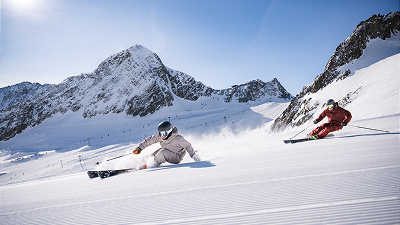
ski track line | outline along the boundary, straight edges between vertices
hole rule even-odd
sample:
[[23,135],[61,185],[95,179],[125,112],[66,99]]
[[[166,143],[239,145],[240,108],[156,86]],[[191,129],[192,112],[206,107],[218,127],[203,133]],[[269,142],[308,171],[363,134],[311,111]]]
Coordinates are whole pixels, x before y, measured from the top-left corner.
[[[290,157],[283,158],[286,159],[291,159],[304,158],[308,157],[313,153],[315,153],[315,151],[307,151],[304,153],[311,153],[308,155],[297,156],[293,156],[292,157],[292,153],[287,152],[286,150],[290,150],[290,146],[287,146],[287,148],[279,149],[280,153],[277,152],[279,151],[274,151],[274,153],[279,153],[277,154],[271,154],[269,155],[270,159],[268,159],[268,162],[273,162],[277,160],[278,159],[273,159],[278,156],[282,156],[291,155]],[[364,149],[350,150],[351,151],[346,150],[346,154],[350,153],[367,151],[368,150],[374,150],[398,147],[398,140],[395,140],[391,142],[385,142],[385,146],[372,147],[362,148]],[[332,151],[328,150],[331,148],[325,149],[325,151],[323,152],[318,152],[319,155],[333,155],[342,153],[344,151],[338,151],[337,152],[336,147],[334,148],[336,151]],[[377,154],[378,155],[370,156],[363,156],[363,158],[369,157],[380,156],[387,156],[387,154],[383,155]],[[395,145],[387,146],[387,144],[391,144],[389,143],[396,143]],[[11,185],[16,183],[8,183],[5,185]],[[119,147],[118,150],[124,147],[128,148],[125,146],[121,147]],[[116,150],[112,150],[111,152],[117,152]],[[258,155],[255,159],[259,159]],[[350,146],[345,145],[348,147]],[[245,164],[248,165],[248,163]],[[392,154],[395,155],[397,154]],[[282,159],[281,157],[280,160]],[[241,165],[243,164],[238,164]]]
[[[237,217],[236,216],[232,217],[212,219],[201,221],[192,221],[192,223],[187,222],[181,223],[186,225],[193,224],[199,225],[200,224],[231,224],[272,224],[276,225],[281,224],[358,224],[370,224],[373,222],[381,224],[386,221],[389,222],[400,219],[399,213],[399,209],[395,209],[399,201],[395,200],[394,201],[372,202],[355,205],[356,204],[351,204],[335,206],[330,206],[318,208],[304,209],[293,211],[285,211],[266,214],[249,215]],[[363,216],[353,217],[358,214]]]
[[[268,193],[240,192],[234,196],[229,195],[219,196],[221,195],[203,196],[202,203],[214,203],[205,207],[210,213],[204,215],[211,214],[218,215],[236,212],[253,211],[262,210],[266,208],[276,208],[291,207],[294,205],[309,205],[317,202],[321,203],[342,201],[345,199],[355,199],[378,198],[397,196],[399,195],[393,192],[388,195],[382,197],[382,190],[376,190],[372,193],[368,190],[355,190],[352,188],[337,193],[338,189],[349,186],[355,188],[361,185],[357,182],[351,186],[347,181],[338,183],[334,180],[328,184],[324,182],[322,186],[315,187],[311,185],[311,191],[307,183],[309,182],[301,182],[297,186],[282,189],[278,187],[270,188]],[[211,222],[203,221],[197,221],[190,224],[205,224],[205,225],[214,224],[250,224],[250,220],[254,220],[254,215],[247,216],[249,220],[245,220],[241,223],[236,221],[245,217],[238,218],[227,218],[228,222],[215,221],[216,219]],[[372,211],[377,212],[376,206],[370,207],[365,206],[366,210],[359,209],[365,205],[361,205],[354,209],[358,211],[352,215],[364,214],[368,214]],[[159,218],[179,218],[183,216],[179,211],[172,215],[171,212],[167,212],[161,215],[158,213]],[[258,215],[259,219],[253,224],[276,224],[274,220],[273,223],[269,220],[264,223],[260,222],[271,216],[270,214],[266,215]],[[179,204],[181,208],[186,206],[190,207],[190,202],[185,203],[178,201],[170,204]],[[276,221],[280,221],[284,218],[292,216],[293,212],[284,214]],[[198,217],[199,213],[204,214],[204,209],[197,213],[192,213],[193,217]],[[286,224],[299,224],[297,217],[292,222]],[[341,210],[334,207],[333,210],[338,210],[340,215],[343,211],[347,212],[349,210]],[[239,202],[248,202],[244,205],[238,205],[239,209],[235,205]],[[327,199],[325,193],[335,194]],[[150,211],[148,217],[154,221],[157,220],[152,217]],[[396,205],[391,207],[396,209],[400,202],[396,201]],[[309,192],[318,194],[313,196],[309,196]],[[299,218],[303,217],[308,215],[299,214]],[[320,213],[319,209],[312,213]],[[325,218],[327,216],[323,213],[321,217]],[[189,224],[187,221],[180,224]],[[219,202],[214,202],[217,197]],[[354,192],[358,193],[360,195],[354,195]],[[356,224],[365,224],[363,223],[353,223]],[[337,185],[333,188],[331,185]],[[387,207],[387,201],[384,206]],[[333,225],[338,223],[329,223]],[[383,215],[379,215],[381,219]],[[329,212],[325,214],[330,214],[330,210]],[[382,179],[386,181],[388,179]]]
[[[334,162],[342,160],[358,159],[363,158],[367,158],[383,156],[389,156],[391,155],[396,156],[400,155],[397,153],[392,153],[388,154],[380,154],[370,155],[359,157],[349,157],[344,159],[324,160],[316,162],[313,162],[313,164],[318,163]],[[390,146],[369,148],[353,151],[346,151],[346,153],[351,153],[361,151],[378,149],[382,148],[397,147],[397,145],[395,146]],[[319,155],[333,155],[342,153],[342,151],[338,152],[334,152],[328,151],[323,153],[319,153]],[[284,158],[285,159],[291,159],[306,158],[310,156],[308,155],[302,156],[295,156]],[[311,163],[299,163],[301,164],[295,163],[297,164],[288,164],[284,166],[287,167],[297,165],[295,166],[304,165],[308,165]],[[272,162],[277,161],[277,159],[271,158],[265,161],[264,159],[263,163],[268,162]],[[254,168],[252,169],[239,171],[242,172],[258,170],[258,168]],[[276,166],[271,166],[267,168],[276,168]],[[248,163],[244,164],[242,163],[238,165],[248,165]],[[223,174],[229,174],[229,172],[223,172]],[[275,157],[278,155],[273,155],[269,157]],[[287,154],[278,154],[281,155],[289,155]],[[11,185],[14,183],[10,183],[7,185]],[[24,182],[28,182],[31,180],[28,180]],[[278,159],[282,161],[282,158]],[[254,162],[250,163],[254,165]],[[259,157],[256,158],[259,159]]]
[[[344,158],[340,158],[328,160],[322,160],[304,163],[296,163],[281,165],[277,165],[266,167],[255,168],[246,170],[241,170],[238,172],[252,171],[262,169],[270,169],[278,167],[280,168],[285,167],[299,166],[306,165],[318,164],[325,163],[342,161],[347,160],[352,160],[357,159],[355,160],[370,158],[374,158],[382,156],[382,157],[389,156],[400,156],[400,153],[391,153],[389,154],[377,154],[362,156],[356,156]],[[269,159],[262,162],[266,164],[267,164],[271,162],[278,161],[280,161],[280,159]],[[242,167],[247,168],[243,165],[250,165],[250,162],[245,164],[241,163]],[[293,159],[302,158],[304,157],[293,157]],[[255,162],[251,163],[252,166]],[[223,172],[226,173],[228,172]]]
[[[393,153],[389,154],[381,154],[373,155],[358,157],[353,157],[341,158],[329,160],[322,160],[310,162],[302,163],[296,163],[281,165],[273,165],[265,167],[254,167],[250,169],[243,170],[231,172],[224,172],[214,173],[214,175],[225,175],[235,173],[244,173],[253,171],[257,171],[261,169],[263,170],[267,169],[282,168],[290,168],[294,166],[302,166],[319,164],[324,163],[329,163],[347,160],[351,160],[355,159],[357,160],[361,159],[368,158],[383,156],[400,156],[400,154],[398,153]],[[275,159],[269,159],[264,162],[265,163],[273,162],[279,160]],[[181,178],[177,178],[173,180],[185,180],[189,177],[185,177]],[[198,177],[206,177],[210,175],[208,175],[195,175]],[[245,168],[247,167],[242,165],[249,165],[249,163],[243,164],[242,162],[241,166]],[[298,157],[294,157],[292,158],[296,158]],[[254,164],[254,161],[253,163],[250,164]]]
[[[400,153],[389,153],[387,154],[377,154],[367,155],[359,157],[356,156],[344,158],[340,158],[331,160],[323,160],[316,162],[318,163],[335,162],[343,160],[359,159],[363,158],[367,158],[383,156],[400,156]],[[266,159],[262,159],[262,164],[264,164],[277,161],[293,159],[306,158],[310,157],[311,155],[312,154],[308,155],[294,156],[293,156],[292,152],[290,157],[281,158],[277,158],[277,156],[288,155],[290,154],[274,154],[267,156],[270,158]],[[349,150],[351,151],[346,150],[346,154],[354,153],[360,151],[380,149],[381,148],[398,147],[398,145],[394,145],[396,146],[391,146],[368,148],[359,150],[359,149],[353,151]],[[259,161],[254,161],[260,159],[260,157],[256,155],[255,160],[250,161],[252,162],[250,163],[241,163],[240,160],[235,164],[235,167],[247,167],[244,165],[249,165],[249,164],[253,165]],[[341,154],[344,152],[342,151],[334,151],[336,152],[328,151],[322,152],[324,153],[319,152],[319,155],[332,155]],[[288,164],[284,165],[285,167],[297,165],[307,165],[311,163],[295,163],[293,164]],[[259,170],[257,169],[252,169],[248,170],[245,171],[248,171]],[[270,168],[274,168],[277,166],[273,166],[271,167],[267,167]],[[315,164],[315,161],[313,161],[313,164]],[[223,172],[223,174],[224,174],[228,172]],[[239,171],[242,172],[243,170]]]
[[[308,205],[316,202],[323,203],[328,201],[334,202],[346,199],[359,199],[383,197],[392,196],[397,194],[392,192],[387,195],[382,196],[382,191],[376,190],[373,193],[368,190],[357,190],[358,196],[348,192],[349,190],[343,192],[337,193],[337,190],[345,186],[358,187],[354,184],[349,184],[347,181],[338,183],[334,181],[319,187],[311,189],[307,188],[300,188],[305,185],[307,186],[307,182],[300,183],[301,187],[292,188],[282,190],[281,188],[273,188],[267,193],[259,193],[254,196],[254,192],[248,193],[242,192],[238,195],[233,196],[227,195],[222,196],[218,195],[204,196],[201,201],[204,202],[215,203],[215,199],[218,198],[218,204],[207,205],[206,209],[214,214],[222,214],[231,213],[239,210],[235,206],[235,202],[249,202],[245,205],[240,205],[240,211],[253,211],[259,209],[282,207],[289,207],[295,205]],[[122,223],[126,215],[124,215],[126,209],[119,211],[112,210],[121,206],[120,199],[117,201],[111,201],[107,203],[107,209],[103,208],[102,212],[96,212],[97,205],[102,205],[102,202],[86,205],[78,205],[58,210],[65,211],[64,215],[73,214],[79,217],[77,214],[72,212],[90,211],[93,218],[108,218],[112,214],[120,224],[129,224],[133,222]],[[153,217],[152,212],[157,211],[158,218],[182,218],[180,210],[172,212],[164,209],[162,204],[159,208],[154,203],[147,206],[142,203],[141,206],[144,209],[150,207],[151,211],[141,212],[141,218],[135,218],[139,224],[142,219],[144,223]],[[186,209],[187,216],[189,214],[188,210],[193,203],[184,201],[174,193],[174,199],[168,198],[169,202],[172,206],[177,205]],[[335,196],[329,197],[329,200],[319,194],[309,199],[308,191],[314,193],[335,193]],[[41,217],[45,217],[49,215],[45,212],[52,212],[49,210],[40,210],[29,213]],[[55,217],[60,218],[60,223],[64,222],[67,218],[63,215],[58,215]],[[272,200],[275,204],[269,204],[261,199],[267,199]],[[191,212],[191,215],[198,216],[199,213],[203,215],[203,211],[198,212]],[[196,194],[193,194],[191,199],[196,201]],[[279,196],[278,200],[275,198],[271,199],[271,196]],[[88,222],[85,224],[97,224]],[[21,213],[25,215],[30,215],[27,213]],[[357,181],[356,185],[361,185]],[[303,191],[298,192],[298,188]],[[74,221],[71,217],[71,223]],[[36,223],[40,225],[45,223]],[[240,223],[244,225],[249,223]],[[360,212],[365,213],[365,211]]]
[[[356,151],[348,151],[348,150],[345,152],[353,152],[362,151],[379,149],[383,149],[397,147],[398,147],[399,140],[395,140],[390,142],[385,142],[385,146],[377,146],[369,147],[361,149],[357,149]],[[330,148],[326,146],[325,149],[325,153],[321,153],[324,155],[329,154],[335,154],[343,152],[344,151],[337,151],[336,147],[334,147]],[[272,154],[272,156],[292,155],[292,153],[281,153],[279,154]],[[292,146],[288,145],[283,148],[279,149],[279,151],[286,150],[290,150]],[[355,145],[349,145],[349,143],[346,143],[346,147],[352,149],[351,147]],[[316,151],[314,150],[310,150],[312,151],[306,151],[303,153],[312,153]],[[334,149],[336,151],[330,151],[330,149]],[[387,144],[395,144],[393,145],[387,146],[389,145]],[[292,158],[298,158],[296,157],[289,157]],[[116,152],[114,149],[112,152]],[[307,143],[311,143],[313,142],[309,142]],[[257,159],[259,158],[258,156]]]
[[[232,217],[212,219],[202,221],[180,222],[172,223],[176,225],[181,224],[188,225],[192,224],[195,225],[226,224],[233,225],[235,224],[240,225],[244,224],[248,225],[253,224],[272,224],[276,225],[285,224],[308,224],[306,225],[315,224],[342,224],[340,225],[348,224],[352,225],[357,224],[400,224],[399,210],[394,209],[397,205],[391,207],[393,208],[386,208],[383,210],[375,210],[370,208],[366,211],[353,210],[349,213],[345,212],[344,210],[332,213],[325,209],[331,209],[332,207],[308,209],[309,210],[288,211],[275,213],[265,214],[250,215],[238,217]],[[355,217],[353,216],[361,213],[362,217]],[[336,207],[342,207],[341,205]]]
[[[397,144],[390,146],[369,147],[365,148],[358,148],[355,150],[347,150],[350,149],[348,148],[353,149],[349,147],[344,151],[342,150],[338,151],[336,146],[335,145],[335,150],[331,151],[328,149],[324,148],[323,152],[319,150],[303,151],[302,150],[302,155],[298,156],[298,155],[293,156],[293,152],[284,152],[276,154],[268,154],[269,159],[266,161],[277,161],[279,156],[279,160],[286,159],[309,158],[307,157],[314,156],[316,151],[317,153],[318,151],[318,155],[330,155],[341,154],[344,152],[347,154],[351,153],[362,152],[370,150],[375,150],[391,148],[398,148],[398,141]],[[260,159],[259,155],[254,156],[254,160]],[[282,156],[290,156],[288,157],[282,158]],[[308,153],[310,154],[305,155],[303,154]],[[265,162],[265,159],[263,159],[263,162]],[[276,157],[277,159],[273,159]],[[276,153],[277,151],[273,152]],[[286,150],[288,149],[283,149]]]
[[[385,148],[390,147],[387,145],[393,145],[398,146],[396,145],[400,142],[397,140],[390,139],[388,140],[377,140],[373,141],[369,140],[366,140],[362,143],[366,144],[364,148],[362,149],[381,148]],[[322,139],[314,141],[315,140],[313,140],[300,143],[288,144],[284,144],[282,143],[281,149],[289,150],[298,146],[296,145],[304,145],[307,147],[318,146],[322,145],[321,144],[317,142],[323,141],[327,141],[334,140],[334,139]],[[350,142],[346,142],[334,143],[337,145],[343,145],[349,148],[358,147],[359,147],[359,142],[354,143]],[[377,144],[376,143],[379,142],[383,142],[386,144],[383,146],[376,146],[368,147],[367,143]],[[328,150],[332,149],[336,150],[337,148],[334,146],[327,145],[330,143],[325,143],[324,149]],[[278,146],[273,146],[276,147],[280,147]]]
[[373,198],[360,199],[354,200],[350,200],[334,202],[322,203],[306,205],[277,208],[276,208],[246,212],[239,212],[223,214],[218,215],[202,216],[198,217],[186,218],[171,220],[160,222],[140,223],[140,225],[168,224],[182,223],[207,220],[214,219],[218,219],[236,217],[249,216],[261,214],[272,213],[276,213],[283,212],[300,210],[321,208],[325,207],[340,206],[356,204],[376,202],[384,201],[399,200],[400,198],[399,196],[389,196],[391,197]]
[[218,185],[205,187],[193,188],[171,191],[153,193],[134,195],[119,197],[101,199],[81,202],[70,203],[41,207],[26,210],[22,210],[11,212],[5,213],[1,213],[0,216],[4,216],[9,215],[20,213],[45,209],[55,208],[74,205],[78,205],[97,202],[103,202],[113,200],[124,199],[129,198],[144,197],[160,195],[174,194],[178,193],[209,189],[228,187],[245,185],[262,183],[289,180],[300,179],[304,178],[325,176],[330,175],[351,173],[360,172],[373,171],[394,168],[400,168],[400,165],[391,166],[371,168],[352,170],[334,172],[315,174],[313,174],[298,176],[279,178],[264,180],[235,183]]
[[[320,155],[339,154],[344,152],[348,153],[361,152],[371,150],[375,150],[393,148],[398,148],[399,144],[399,142],[398,141],[395,145],[387,146],[372,147],[362,148],[358,148],[355,150],[347,150],[353,148],[350,146],[346,146],[346,150],[341,150],[339,151],[337,150],[338,146],[333,147],[335,148],[330,148],[324,147],[323,153],[320,149],[316,150],[302,151],[302,156],[299,157],[308,157],[311,155],[315,154],[316,151]],[[293,157],[293,153],[292,151],[288,151],[291,149],[280,149],[275,151],[275,152],[283,150],[288,150],[284,152],[280,154],[269,154],[272,156],[276,156],[274,157],[280,156],[284,156],[288,155],[292,157],[288,157],[289,159],[292,158],[298,158],[298,156]],[[306,154],[307,152],[307,155],[303,155]]]
[[[396,153],[392,153],[390,154],[381,154],[371,155],[359,157],[350,157],[343,159],[326,160],[322,160],[317,162],[314,161],[312,164],[320,163],[335,162],[343,160],[359,159],[363,158],[367,158],[383,156],[396,156],[400,155]],[[262,168],[255,168],[244,170],[238,171],[241,172],[245,172],[256,171],[260,169],[270,169],[278,167],[272,165],[266,168],[264,167]],[[283,166],[284,167],[290,168],[288,167],[295,166],[310,165],[310,163],[296,163],[292,164],[287,164]],[[223,172],[221,173],[217,173],[220,174],[230,174],[233,172]],[[275,159],[271,159],[267,161],[269,162],[273,162],[276,161]],[[187,179],[186,176],[185,178],[179,179],[177,180]],[[330,154],[328,153],[323,153],[326,154]],[[281,168],[282,166],[278,166]]]

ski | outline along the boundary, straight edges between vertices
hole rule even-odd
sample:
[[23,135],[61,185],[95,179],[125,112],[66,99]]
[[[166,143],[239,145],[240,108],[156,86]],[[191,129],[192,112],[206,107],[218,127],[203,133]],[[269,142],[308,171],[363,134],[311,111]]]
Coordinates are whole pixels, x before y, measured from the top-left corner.
[[99,177],[103,179],[104,178],[105,178],[119,174],[128,172],[133,170],[135,169],[124,169],[120,170],[111,170],[93,171],[87,171],[89,178],[94,178]]
[[90,179],[91,178],[99,177],[98,172],[99,171],[87,171],[87,173]]
[[[296,139],[283,140],[285,144],[294,143],[303,142],[313,140],[318,140],[320,139],[315,139],[307,137],[306,138]],[[332,137],[335,136],[331,133],[329,133],[329,134],[324,137],[326,138]]]
[[285,145],[286,144],[293,143],[303,142],[313,140],[315,139],[305,138],[301,138],[303,139],[296,139],[284,140]]

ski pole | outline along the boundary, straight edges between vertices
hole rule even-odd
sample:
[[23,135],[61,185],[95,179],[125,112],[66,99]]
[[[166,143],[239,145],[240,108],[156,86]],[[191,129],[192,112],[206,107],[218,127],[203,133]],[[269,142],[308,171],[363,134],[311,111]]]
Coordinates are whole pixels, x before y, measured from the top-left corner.
[[312,124],[306,128],[298,133],[294,136],[291,138],[290,139],[290,140],[297,136],[297,135],[301,133],[313,125],[315,124]]
[[[113,160],[119,158],[132,154],[134,154],[132,153],[134,152],[123,155],[113,158],[106,160],[105,162]],[[103,162],[98,162],[94,165],[98,165]]]
[[350,126],[364,129],[373,130],[382,132],[391,133],[389,131],[381,130],[370,128],[358,126],[348,124],[348,126]]

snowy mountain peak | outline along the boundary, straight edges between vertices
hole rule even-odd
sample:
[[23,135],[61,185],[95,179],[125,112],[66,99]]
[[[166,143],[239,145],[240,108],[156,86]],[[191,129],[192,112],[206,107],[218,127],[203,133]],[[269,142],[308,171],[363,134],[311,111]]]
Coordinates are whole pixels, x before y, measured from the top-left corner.
[[291,99],[292,95],[284,89],[284,88],[276,78],[266,83],[258,79],[244,84],[239,85],[235,85],[228,89],[222,90],[220,92],[227,96],[224,101],[230,102],[233,98],[235,101],[242,102],[255,101],[265,96],[276,97],[284,99]]
[[206,86],[189,75],[166,67],[155,53],[139,44],[106,58],[92,73],[84,73],[80,75],[69,77],[58,85],[54,85],[45,91],[17,104],[13,105],[6,109],[0,110],[0,140],[8,140],[28,127],[37,125],[58,113],[64,114],[68,111],[79,112],[85,118],[89,118],[110,113],[125,113],[132,116],[145,116],[153,113],[164,107],[173,106],[176,98],[191,101],[196,101],[201,97],[219,96],[226,103],[255,101],[262,98],[277,99],[292,97],[276,79],[266,83],[259,80],[240,85],[235,85],[228,89],[216,90]]

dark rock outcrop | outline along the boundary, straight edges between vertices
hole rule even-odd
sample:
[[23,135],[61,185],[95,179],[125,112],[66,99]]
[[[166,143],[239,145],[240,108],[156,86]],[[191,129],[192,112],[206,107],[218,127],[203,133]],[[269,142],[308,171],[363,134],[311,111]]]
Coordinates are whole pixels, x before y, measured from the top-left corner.
[[259,80],[236,86],[223,90],[215,90],[197,81],[192,77],[184,73],[167,68],[156,54],[139,45],[137,45],[111,56],[102,62],[93,72],[67,78],[62,83],[51,86],[46,90],[26,100],[0,110],[0,140],[8,140],[28,127],[37,125],[56,114],[71,111],[76,113],[80,112],[84,118],[90,118],[100,114],[117,113],[125,113],[129,115],[142,117],[151,114],[164,107],[172,106],[175,98],[181,98],[186,100],[195,101],[202,97],[220,96],[227,102],[235,101],[242,102],[254,101],[266,96],[286,98],[291,96],[276,79],[266,83]]
[[52,84],[46,84],[42,85],[38,83],[24,82],[18,84],[9,86],[2,88],[0,88],[0,109],[5,108],[11,105],[16,104],[32,97],[48,89],[51,85]]
[[370,39],[380,38],[384,40],[398,34],[397,34],[400,29],[400,12],[398,11],[383,15],[374,15],[368,19],[358,24],[352,34],[338,46],[326,65],[324,72],[317,76],[312,84],[303,87],[302,91],[293,98],[290,104],[285,110],[274,122],[271,128],[271,131],[276,132],[286,129],[288,127],[293,127],[302,125],[313,116],[310,112],[318,106],[309,99],[303,97],[309,93],[314,93],[320,90],[336,80],[345,79],[351,72],[350,70],[340,71],[339,68],[344,65],[348,64],[357,59],[360,58]]

